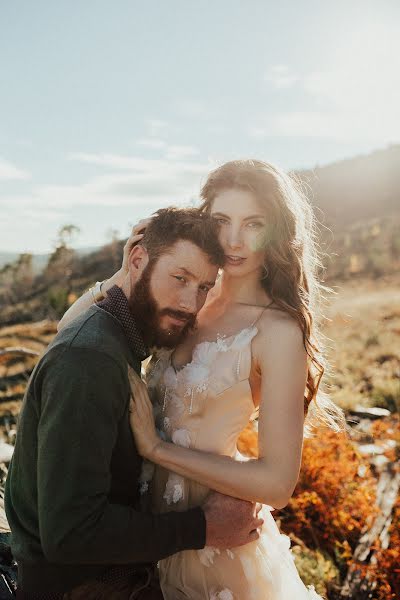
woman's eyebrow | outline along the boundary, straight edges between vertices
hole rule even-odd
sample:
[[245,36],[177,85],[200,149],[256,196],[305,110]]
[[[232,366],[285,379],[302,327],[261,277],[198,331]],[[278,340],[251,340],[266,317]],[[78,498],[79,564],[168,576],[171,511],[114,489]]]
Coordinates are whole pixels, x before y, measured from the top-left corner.
[[244,220],[256,219],[259,218],[263,219],[266,218],[265,215],[261,214],[255,214],[244,218]]
[[[243,220],[246,221],[251,219],[255,219],[260,218],[260,219],[264,219],[267,217],[263,214],[256,214],[245,217]],[[229,219],[231,218],[227,215],[223,213],[219,212],[214,212],[216,213],[212,213],[212,217],[221,216],[225,218]]]

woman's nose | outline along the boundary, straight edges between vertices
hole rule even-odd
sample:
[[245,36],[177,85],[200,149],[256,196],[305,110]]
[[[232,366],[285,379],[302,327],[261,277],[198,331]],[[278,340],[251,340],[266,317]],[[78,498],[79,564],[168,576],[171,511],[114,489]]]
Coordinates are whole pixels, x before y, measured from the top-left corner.
[[239,228],[234,228],[232,227],[228,233],[227,240],[227,242],[230,248],[234,249],[238,248],[242,245],[242,241],[241,232]]

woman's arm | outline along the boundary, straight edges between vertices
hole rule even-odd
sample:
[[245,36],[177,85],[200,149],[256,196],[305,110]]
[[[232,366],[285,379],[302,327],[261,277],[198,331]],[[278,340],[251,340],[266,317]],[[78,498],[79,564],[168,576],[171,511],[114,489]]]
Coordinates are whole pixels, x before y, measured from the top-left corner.
[[[57,331],[61,331],[63,328],[80,314],[88,309],[94,302],[94,298],[92,293],[89,289],[80,296],[67,310],[57,325]],[[122,277],[119,271],[110,278],[102,283],[101,290],[104,296],[109,289],[115,285],[121,285]]]
[[[151,218],[140,220],[133,228],[130,236],[124,246],[122,266],[112,277],[104,281],[101,286],[101,291],[105,297],[109,289],[116,285],[121,286],[128,272],[128,260],[130,251],[143,237],[143,232],[150,222]],[[72,304],[65,313],[57,325],[57,330],[60,331],[69,323],[80,314],[88,309],[94,302],[94,298],[92,293],[89,289]]]
[[255,502],[261,502],[280,509],[286,505],[292,494],[298,478],[301,460],[304,414],[303,403],[307,369],[307,358],[300,329],[296,323],[285,317],[268,323],[268,332],[261,327],[253,343],[253,354],[261,369],[262,380],[259,425],[259,458],[243,462],[237,461],[227,457],[182,447],[160,440],[155,429],[151,406],[144,384],[131,376],[134,399],[131,403],[131,424],[139,450],[145,457],[168,469],[224,494]]

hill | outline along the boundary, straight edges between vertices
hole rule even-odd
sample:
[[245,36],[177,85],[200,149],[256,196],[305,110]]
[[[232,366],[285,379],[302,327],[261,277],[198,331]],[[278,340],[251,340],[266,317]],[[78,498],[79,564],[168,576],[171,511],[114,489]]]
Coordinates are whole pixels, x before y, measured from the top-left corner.
[[[372,279],[400,272],[400,144],[367,155],[341,161],[330,165],[296,173],[316,210],[318,219],[321,223],[319,240],[327,283],[360,277]],[[61,317],[73,299],[93,282],[107,278],[120,267],[124,241],[115,240],[100,248],[88,248],[75,251],[63,244],[49,256],[33,257],[30,263],[30,255],[24,255],[8,266],[0,267],[0,320],[4,325],[34,320]],[[40,257],[41,271],[36,269]]]
[[[32,254],[32,267],[34,273],[39,273],[44,270],[48,262],[51,253],[42,253],[40,254]],[[14,252],[0,251],[0,269],[9,264],[13,263],[19,259],[20,253]],[[96,251],[97,247],[93,247],[80,248],[76,249],[76,253],[80,256],[84,256],[91,253]]]
[[318,209],[318,217],[328,226],[339,232],[347,229],[356,223],[389,216],[400,213],[400,145],[394,145],[384,149],[375,151],[369,154],[333,163],[323,167],[297,172],[297,174],[309,189],[309,195],[312,202]]
[[[32,268],[35,273],[39,273],[43,270],[47,263],[49,255],[47,254],[34,254],[32,257]],[[12,252],[0,251],[0,269],[9,264],[13,263],[18,260],[20,254]]]

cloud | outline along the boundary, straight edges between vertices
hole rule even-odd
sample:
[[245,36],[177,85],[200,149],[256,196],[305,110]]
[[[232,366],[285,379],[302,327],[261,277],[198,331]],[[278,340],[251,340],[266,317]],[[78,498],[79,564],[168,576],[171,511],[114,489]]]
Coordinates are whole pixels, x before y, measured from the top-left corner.
[[163,151],[163,156],[169,160],[179,160],[195,156],[199,154],[199,150],[193,146],[185,145],[169,145],[164,141],[160,139],[148,139],[139,139],[136,143],[141,146],[153,150],[158,150]]
[[141,157],[118,155],[106,153],[102,153],[98,154],[90,153],[75,152],[68,155],[68,159],[108,168],[122,170],[128,170],[142,172],[148,172],[154,169],[162,168],[164,164],[164,161],[157,159],[149,159]]
[[[107,153],[101,154],[92,154],[77,152],[70,155],[69,159],[99,166],[101,173],[82,183],[73,185],[47,185],[33,186],[30,194],[0,196],[1,215],[0,222],[4,231],[8,232],[8,238],[3,235],[2,244],[3,248],[21,248],[28,244],[36,250],[43,250],[51,246],[51,240],[57,230],[62,224],[71,222],[81,227],[86,240],[91,244],[99,244],[103,242],[105,229],[111,226],[127,233],[128,224],[153,212],[158,208],[170,205],[187,206],[197,201],[201,184],[213,165],[206,161],[191,160],[183,158],[179,160],[157,159],[149,159]],[[174,151],[181,156],[194,153],[186,147],[177,146]]]
[[149,119],[146,124],[146,126],[148,131],[148,135],[152,137],[158,137],[166,133],[169,128],[169,124],[165,120],[157,119]]
[[128,177],[139,180],[143,177],[148,177],[149,184],[158,178],[167,178],[169,181],[171,177],[178,179],[185,173],[200,173],[205,166],[208,167],[208,163],[199,163],[186,159],[199,153],[196,148],[189,146],[178,146],[169,146],[166,152],[166,156],[162,158],[146,158],[134,156],[120,155],[105,153],[95,154],[76,152],[68,155],[68,159],[109,168],[109,169],[130,171]]
[[21,248],[25,243],[38,250],[43,250],[51,245],[51,238],[62,224],[71,222],[81,227],[83,234],[90,244],[100,244],[104,239],[104,231],[111,226],[124,232],[128,225],[164,206],[173,205],[183,206],[193,204],[197,201],[201,185],[208,173],[215,166],[211,162],[199,159],[197,149],[191,146],[173,145],[162,148],[162,158],[145,158],[141,156],[107,153],[72,152],[66,157],[70,160],[97,167],[93,176],[92,169],[87,179],[80,183],[66,185],[56,184],[33,185],[30,193],[17,195],[0,195],[1,214],[11,216],[2,226],[9,236],[3,238],[3,247]]
[[160,139],[152,138],[142,138],[138,140],[137,139],[136,144],[150,149],[156,149],[154,150],[166,148],[167,144],[164,140]]
[[168,147],[166,153],[166,158],[169,160],[180,160],[198,155],[199,153],[198,149],[192,146],[180,145],[173,145]]
[[209,107],[207,107],[204,103],[197,99],[189,98],[182,98],[176,102],[176,109],[178,113],[181,117],[192,119],[199,118],[205,118],[210,117],[211,112]]
[[367,23],[357,31],[351,31],[347,38],[343,37],[330,58],[326,60],[322,68],[305,73],[294,75],[288,65],[278,65],[271,67],[264,78],[276,89],[290,88],[296,83],[296,90],[303,92],[302,107],[270,114],[259,115],[247,129],[251,137],[287,136],[298,137],[321,138],[344,142],[362,142],[374,146],[400,141],[400,120],[398,116],[400,101],[400,88],[397,75],[400,71],[400,54],[397,27],[372,23]]
[[345,132],[342,131],[340,119],[334,114],[309,111],[292,111],[294,112],[278,113],[261,119],[259,123],[249,128],[249,133],[253,138],[284,137],[334,138],[341,139]]
[[184,154],[189,155],[195,152],[191,147],[173,146],[171,152],[182,156],[181,160],[157,159],[148,159],[132,156],[108,154],[90,154],[77,152],[69,155],[69,159],[102,167],[102,172],[81,184],[73,185],[47,185],[35,186],[30,195],[1,197],[2,206],[25,208],[35,206],[35,210],[47,210],[58,211],[60,215],[74,207],[131,207],[142,208],[148,206],[154,209],[162,205],[185,203],[198,196],[201,182],[212,166],[208,161],[201,162],[183,159]]
[[0,158],[0,181],[11,180],[24,180],[30,178],[30,174],[27,172],[19,168],[12,163],[4,159]]
[[268,69],[264,77],[264,81],[268,83],[273,87],[277,89],[289,88],[299,81],[299,77],[290,72],[290,68],[286,65],[274,65]]

